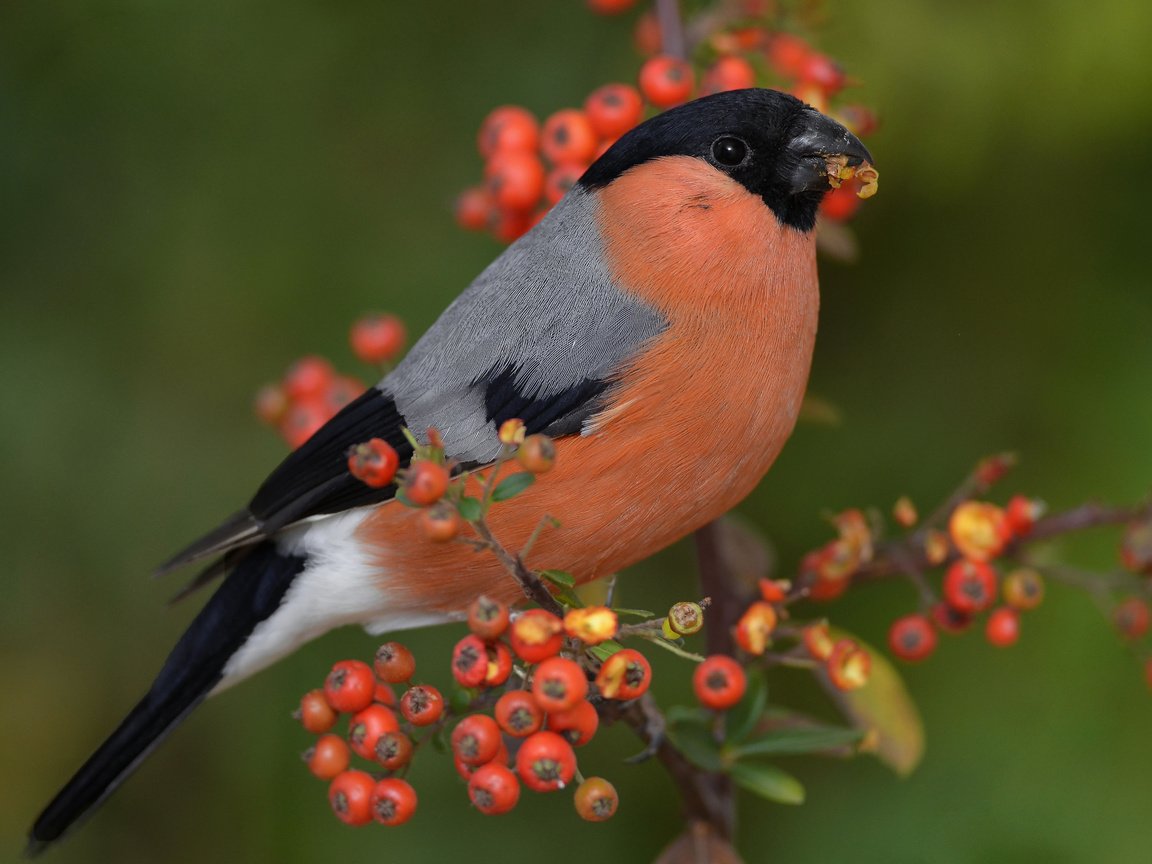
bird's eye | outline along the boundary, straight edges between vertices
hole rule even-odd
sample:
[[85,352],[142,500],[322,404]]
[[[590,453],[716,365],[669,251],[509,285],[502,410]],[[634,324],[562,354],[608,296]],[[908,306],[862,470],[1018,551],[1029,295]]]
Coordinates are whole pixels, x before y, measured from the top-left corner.
[[716,162],[723,166],[732,167],[740,165],[747,158],[748,149],[747,144],[741,139],[730,136],[722,136],[712,143],[712,155]]

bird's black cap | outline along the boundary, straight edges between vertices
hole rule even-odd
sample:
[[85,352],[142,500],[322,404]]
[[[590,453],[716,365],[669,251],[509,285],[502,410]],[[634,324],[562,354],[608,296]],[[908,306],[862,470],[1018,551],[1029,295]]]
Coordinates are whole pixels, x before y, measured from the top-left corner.
[[622,136],[581,178],[578,184],[587,189],[603,188],[633,167],[667,155],[700,157],[759,196],[784,224],[806,232],[814,228],[818,205],[830,187],[827,177],[827,159],[842,156],[850,167],[873,162],[870,153],[848,129],[790,95],[769,89],[754,88],[724,92],[698,99],[655,116]]

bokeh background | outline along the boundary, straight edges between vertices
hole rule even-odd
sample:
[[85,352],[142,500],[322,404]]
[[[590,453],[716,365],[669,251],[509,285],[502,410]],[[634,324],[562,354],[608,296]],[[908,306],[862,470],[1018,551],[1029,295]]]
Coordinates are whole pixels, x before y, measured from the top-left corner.
[[[138,697],[199,602],[166,608],[176,583],[148,580],[151,566],[243,501],[284,450],[249,414],[252,391],[303,352],[323,352],[351,370],[345,328],[363,310],[396,310],[418,334],[499,250],[494,241],[457,230],[449,214],[453,195],[479,175],[474,129],[490,107],[513,100],[547,115],[608,80],[631,80],[638,65],[627,20],[595,18],[578,1],[479,0],[448,5],[379,2],[12,2],[0,9],[0,592],[0,778],[0,860],[16,859],[33,815]],[[856,97],[880,110],[884,126],[869,142],[883,174],[881,192],[856,221],[863,254],[857,266],[824,263],[822,323],[811,389],[842,409],[842,425],[801,427],[768,479],[741,510],[771,534],[786,567],[830,535],[821,513],[851,505],[887,506],[904,492],[928,508],[983,454],[1011,447],[1024,458],[1010,486],[1063,507],[1091,498],[1127,502],[1146,494],[1152,474],[1152,317],[1148,249],[1152,6],[1131,2],[832,0],[822,42],[861,82]],[[931,663],[906,671],[929,731],[923,767],[903,782],[871,760],[785,762],[808,785],[809,803],[797,809],[743,801],[741,843],[748,861],[1099,862],[1147,859],[1152,703],[1137,666],[1087,597],[1057,587],[1013,650],[993,650],[976,634],[946,641]],[[659,768],[619,763],[636,745],[622,729],[607,733],[587,769],[613,778],[625,801],[614,823],[580,823],[564,798],[529,796],[517,816],[487,820],[471,810],[446,758],[419,760],[420,815],[403,829],[344,829],[328,813],[323,789],[295,760],[307,741],[287,713],[337,657],[369,655],[374,641],[351,629],[325,638],[198,712],[89,823],[49,858],[55,862],[442,860],[446,859],[649,861],[678,828],[676,795]],[[692,547],[682,543],[627,576],[625,599],[654,608],[692,594]],[[858,590],[830,610],[837,622],[875,642],[915,600],[905,584]],[[1057,554],[1088,569],[1116,566],[1114,531],[1061,542]],[[669,702],[686,693],[687,667],[658,657],[659,691]],[[411,637],[427,669],[447,648],[443,631]],[[800,676],[777,675],[772,698],[810,700]]]

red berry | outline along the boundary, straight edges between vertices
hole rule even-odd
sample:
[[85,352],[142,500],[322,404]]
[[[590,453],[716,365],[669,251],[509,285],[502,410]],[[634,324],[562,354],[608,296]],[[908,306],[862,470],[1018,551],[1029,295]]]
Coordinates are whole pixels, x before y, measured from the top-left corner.
[[497,700],[494,710],[495,719],[502,730],[513,737],[526,737],[540,730],[544,721],[544,712],[530,692],[522,690],[512,690],[505,693]]
[[361,757],[370,760],[375,758],[377,742],[386,733],[399,731],[399,722],[393,711],[384,705],[373,703],[352,717],[349,729],[349,741],[353,750]]
[[314,398],[303,401],[295,402],[290,405],[279,426],[279,432],[291,448],[295,449],[301,446],[319,430],[332,416],[331,409],[319,399]]
[[473,714],[465,717],[456,725],[451,736],[452,749],[456,757],[466,764],[479,765],[489,762],[497,756],[502,742],[500,728],[493,718],[484,714]]
[[972,614],[988,608],[995,602],[997,593],[997,582],[996,573],[990,565],[984,562],[961,559],[953,563],[947,570],[943,585],[944,599],[955,609],[963,613]]
[[729,656],[716,654],[708,657],[696,667],[693,677],[694,690],[697,698],[705,707],[717,710],[726,710],[737,704],[743,696],[747,685],[746,675],[742,666]]
[[586,164],[592,160],[598,144],[598,138],[586,114],[582,111],[575,109],[562,109],[549,117],[544,124],[541,140],[541,149],[545,157],[554,165],[569,163]]
[[513,660],[511,652],[501,641],[486,645],[487,661],[487,671],[481,686],[492,688],[502,685],[510,678],[513,667]]
[[481,812],[487,815],[495,815],[507,812],[514,808],[518,801],[520,793],[520,786],[516,776],[507,766],[496,762],[491,762],[477,768],[468,781],[469,797],[473,805]]
[[397,451],[383,439],[373,438],[368,441],[354,446],[348,452],[348,469],[351,475],[366,485],[373,488],[382,488],[393,482],[399,463],[399,457]]
[[402,644],[397,642],[389,642],[381,645],[377,650],[374,657],[374,666],[375,674],[383,681],[389,683],[403,683],[411,680],[414,674],[416,665],[414,657],[410,650]]
[[402,322],[397,316],[389,314],[376,314],[363,317],[354,323],[350,332],[350,342],[354,353],[363,363],[376,364],[394,360],[403,348],[406,340],[406,331]]
[[373,701],[375,682],[372,670],[367,664],[356,660],[345,660],[334,665],[325,682],[324,691],[325,697],[334,709],[341,712],[354,713],[362,710],[370,705]]
[[815,660],[826,660],[831,654],[834,645],[826,620],[805,626],[801,632],[801,640],[806,650]]
[[422,511],[420,515],[420,523],[425,537],[434,543],[445,543],[455,538],[459,533],[462,522],[454,506],[441,502]]
[[973,617],[970,613],[960,612],[944,601],[934,604],[930,611],[931,617],[936,626],[945,632],[953,634],[964,632],[972,623]]
[[318,738],[314,746],[304,753],[304,757],[310,772],[319,779],[330,780],[348,768],[351,756],[350,750],[343,738],[334,734],[326,734]]
[[613,816],[618,807],[619,797],[615,788],[609,781],[599,777],[588,777],[577,789],[574,800],[575,807],[581,818],[588,821],[597,822],[605,821]]
[[703,79],[701,89],[701,95],[706,95],[740,89],[750,88],[756,86],[756,74],[751,64],[743,57],[728,55],[719,58],[706,72]]
[[467,189],[460,193],[455,202],[454,213],[458,225],[468,230],[477,231],[484,230],[488,225],[495,208],[495,203],[485,187],[479,186]]
[[372,801],[373,791],[376,781],[366,772],[355,770],[341,772],[332,780],[328,792],[330,805],[339,819],[347,824],[355,826],[368,824],[372,819]]
[[650,9],[639,16],[633,29],[633,40],[635,48],[641,56],[650,57],[658,53],[661,48],[662,34],[658,19]]
[[563,627],[561,619],[543,609],[530,609],[521,614],[511,625],[509,632],[509,641],[512,649],[524,662],[537,663],[557,654],[563,643]]
[[834,222],[841,222],[849,220],[855,214],[859,207],[861,199],[857,195],[857,187],[851,183],[844,183],[838,188],[834,189],[823,198],[819,208],[819,213],[825,218]]
[[530,210],[517,210],[495,209],[489,223],[489,230],[496,239],[506,243],[511,243],[527,232],[534,225],[533,216]]
[[321,397],[327,389],[335,376],[335,372],[330,362],[320,356],[309,355],[295,362],[286,373],[282,383],[283,389],[287,396],[294,401]]
[[1006,647],[1015,643],[1019,636],[1019,614],[1017,610],[1010,607],[999,607],[990,614],[986,622],[985,633],[987,640],[996,647]]
[[305,730],[314,734],[320,734],[328,731],[335,725],[338,714],[329,704],[322,689],[317,689],[309,692],[302,697],[299,707],[295,715],[300,721]]
[[374,701],[395,709],[398,705],[398,701],[393,690],[388,683],[378,681],[374,691]]
[[416,726],[425,726],[430,725],[438,721],[442,715],[444,707],[444,702],[441,694],[436,688],[429,685],[418,685],[407,690],[401,698],[400,703],[401,712],[408,721]]
[[1044,504],[1021,495],[1016,495],[1009,500],[1005,508],[1005,518],[1008,530],[1013,537],[1023,537],[1030,533],[1037,518],[1043,513]]
[[487,673],[488,658],[484,642],[476,635],[470,634],[459,641],[454,648],[452,662],[452,673],[456,680],[461,686],[471,688],[480,686],[483,682]]
[[576,759],[571,745],[561,736],[553,732],[542,731],[533,734],[523,741],[516,758],[516,770],[524,784],[534,791],[541,792],[553,791],[565,787],[574,777],[576,766]]
[[778,33],[772,37],[768,47],[768,55],[770,63],[778,74],[786,78],[798,78],[804,69],[811,51],[809,45],[801,38],[785,33]]
[[643,101],[639,92],[632,86],[620,83],[611,83],[602,86],[589,95],[584,105],[585,113],[596,134],[605,139],[615,139],[639,124],[643,116]]
[[485,173],[488,191],[498,206],[511,210],[526,210],[535,206],[543,195],[545,180],[545,169],[539,158],[532,153],[516,151],[502,151],[488,163]]
[[509,611],[507,605],[501,602],[485,596],[480,596],[470,604],[467,618],[469,629],[483,640],[490,641],[496,639],[504,633],[509,623]]
[[1141,638],[1148,632],[1150,624],[1150,614],[1148,605],[1139,597],[1132,596],[1123,600],[1115,609],[1113,615],[1115,625],[1123,637],[1130,640],[1136,640]]
[[833,95],[843,88],[846,82],[846,77],[844,71],[835,61],[823,54],[813,53],[806,58],[800,70],[800,77],[803,82],[814,85],[819,88],[827,95]]
[[371,818],[382,824],[391,826],[403,824],[413,816],[417,807],[417,797],[415,791],[409,783],[399,778],[385,778],[375,783],[370,795],[370,810]]
[[548,174],[545,181],[544,194],[545,201],[550,205],[554,205],[570,191],[588,167],[588,163],[566,163],[554,167]]
[[365,392],[365,385],[356,378],[349,376],[337,376],[324,396],[326,406],[333,416]]
[[384,733],[377,739],[375,749],[372,758],[387,770],[395,771],[405,766],[410,761],[414,748],[412,741],[405,733],[397,730]]
[[867,651],[851,639],[840,639],[834,645],[832,651],[825,662],[830,681],[839,690],[846,691],[858,689],[867,683],[871,669],[871,656]]
[[439,500],[447,490],[450,480],[449,470],[443,465],[427,460],[412,460],[411,465],[404,475],[403,490],[408,501],[418,506],[429,506]]
[[897,619],[891,626],[888,636],[888,643],[894,654],[901,659],[913,662],[923,660],[933,653],[937,645],[937,634],[930,621],[924,615],[914,614]]
[[651,667],[644,655],[633,649],[623,649],[613,654],[603,662],[596,679],[596,684],[602,695],[606,698],[624,701],[638,698],[648,690],[651,679]]
[[599,716],[594,706],[583,698],[572,707],[564,711],[548,713],[547,724],[548,729],[562,735],[575,747],[584,745],[595,735],[599,724]]
[[537,702],[546,713],[567,711],[584,698],[587,692],[587,679],[582,668],[574,661],[561,657],[552,657],[540,663],[533,676],[532,690]]
[[536,150],[539,138],[539,125],[532,113],[519,106],[507,105],[494,109],[484,120],[478,134],[478,148],[482,157],[488,159],[498,152],[511,150],[525,152],[532,152]]
[[667,108],[683,103],[690,98],[694,85],[694,74],[691,67],[686,61],[666,55],[659,55],[646,61],[640,70],[639,85],[641,91],[649,102],[660,108]]
[[616,15],[628,10],[635,4],[636,0],[586,0],[590,9],[597,14],[604,15]]
[[775,606],[763,601],[758,601],[751,604],[738,621],[735,630],[735,640],[741,649],[753,655],[762,655],[771,643],[771,635],[777,625],[778,617]]

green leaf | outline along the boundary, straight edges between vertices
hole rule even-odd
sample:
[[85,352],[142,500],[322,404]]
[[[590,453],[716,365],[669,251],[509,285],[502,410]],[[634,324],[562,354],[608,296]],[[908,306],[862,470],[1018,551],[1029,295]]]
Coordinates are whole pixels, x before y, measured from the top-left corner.
[[693,724],[708,726],[714,717],[707,709],[686,705],[674,705],[665,710],[665,718],[670,725],[687,724]]
[[860,689],[846,692],[836,689],[824,673],[819,676],[822,684],[852,725],[865,734],[872,733],[876,738],[874,756],[900,776],[907,776],[917,767],[923,755],[925,743],[923,723],[918,709],[908,692],[900,674],[884,654],[844,631],[833,630],[832,639],[853,638],[871,654],[871,670],[868,683]]
[[764,711],[767,703],[767,688],[763,675],[753,672],[748,677],[747,691],[741,701],[727,714],[727,740],[734,742],[742,741],[751,733]]
[[709,727],[696,723],[683,723],[669,726],[667,730],[668,737],[687,759],[698,767],[708,771],[720,771],[724,768],[720,747],[713,737]]
[[798,805],[804,803],[805,793],[803,785],[793,776],[774,766],[760,763],[737,762],[730,767],[729,772],[735,782],[741,787],[768,800],[778,803]]
[[482,515],[482,506],[478,499],[471,497],[462,497],[457,505],[461,518],[468,522],[474,522],[480,519]]
[[538,574],[546,580],[554,584],[562,587],[571,588],[575,586],[576,582],[575,578],[570,572],[559,570],[541,570]]
[[608,640],[593,646],[589,646],[587,649],[594,657],[602,662],[606,660],[614,654],[623,649],[622,645],[614,640]]
[[493,502],[499,502],[511,499],[527,489],[535,482],[535,475],[530,472],[520,472],[511,475],[500,481],[492,493],[491,497]]
[[611,607],[618,615],[622,615],[641,618],[650,618],[655,617],[655,613],[647,610],[639,609],[634,609],[615,607]]
[[564,606],[573,609],[583,608],[584,604],[580,598],[574,591],[564,588],[558,588],[551,591],[553,597]]
[[837,748],[857,743],[863,736],[863,732],[857,729],[820,726],[808,728],[782,729],[730,749],[730,755],[737,760],[750,756],[813,753]]

